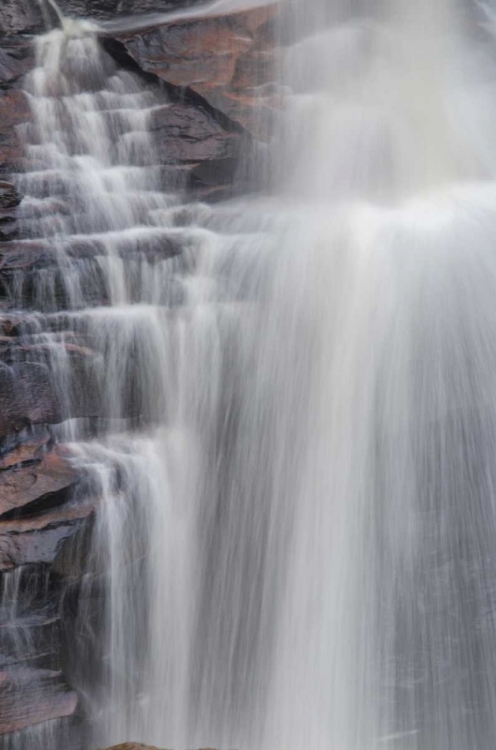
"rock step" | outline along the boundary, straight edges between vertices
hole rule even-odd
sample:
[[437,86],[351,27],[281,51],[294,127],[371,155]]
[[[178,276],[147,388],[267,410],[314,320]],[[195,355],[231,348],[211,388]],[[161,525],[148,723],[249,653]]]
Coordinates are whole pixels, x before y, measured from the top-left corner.
[[[84,502],[68,503],[61,507],[57,507],[39,514],[10,521],[0,521],[0,573],[23,565],[32,564],[39,565],[53,563],[62,549],[64,542],[72,537],[91,522],[95,512],[96,502],[90,498],[86,498]],[[56,478],[52,476],[51,481],[55,484]],[[44,498],[39,498],[37,502],[42,502]]]
[[[163,193],[147,191],[136,191],[127,196],[132,204],[132,216],[122,211],[122,197],[113,193],[101,193],[93,197],[87,206],[81,206],[79,211],[74,205],[71,211],[64,212],[48,210],[43,214],[26,218],[21,218],[19,210],[17,217],[6,216],[4,220],[0,214],[0,234],[8,231],[10,224],[15,225],[15,230],[20,238],[24,239],[49,238],[53,237],[58,239],[62,236],[71,235],[85,234],[87,226],[93,226],[93,233],[100,225],[102,233],[106,231],[109,217],[114,216],[115,224],[123,230],[131,229],[137,226],[149,226],[155,224],[153,218],[156,211],[168,210],[172,206],[177,203],[177,198],[173,198]],[[102,206],[106,206],[106,216],[102,217]]]
[[[75,712],[78,701],[77,694],[67,686],[60,671],[56,670],[35,669],[24,667],[14,667],[0,671],[0,735],[20,730],[26,727],[53,719],[70,716]],[[18,699],[22,694],[22,700]]]
[[[59,446],[46,449],[45,444],[38,447],[34,445],[19,446],[13,459],[22,458],[22,462],[14,464],[7,459],[8,465],[0,471],[0,522],[5,522],[6,516],[10,518],[21,511],[27,512],[36,501],[38,506],[46,504],[65,490],[63,497],[67,497],[67,491],[79,481],[78,473],[70,464],[68,451]],[[7,529],[11,535],[20,535],[26,531],[26,526],[15,521],[7,528],[4,524],[0,529],[0,534]],[[0,557],[9,558],[0,541]],[[52,524],[59,523],[62,519],[53,517]],[[47,526],[46,518],[42,526]],[[2,460],[6,461],[5,454]],[[38,529],[34,525],[33,530]]]
[[13,184],[5,181],[0,181],[0,209],[10,209],[14,207],[18,206],[21,201],[21,197],[16,188]]
[[[66,363],[69,392],[61,392],[61,385],[45,362],[23,362],[10,366],[0,363],[0,400],[2,404],[2,411],[0,415],[0,437],[19,432],[30,425],[47,424],[57,424],[71,417],[84,417],[99,416],[102,410],[101,397],[99,392],[95,369],[91,363],[76,355],[68,358]],[[5,503],[9,494],[6,488]],[[6,506],[2,512],[9,510]]]
[[5,274],[17,269],[32,269],[40,266],[45,270],[55,265],[62,266],[72,260],[92,258],[114,254],[124,257],[139,254],[155,259],[167,259],[182,253],[184,246],[191,246],[193,238],[185,232],[148,226],[140,226],[122,230],[91,234],[74,234],[57,240],[39,239],[27,239],[0,243],[0,274]]

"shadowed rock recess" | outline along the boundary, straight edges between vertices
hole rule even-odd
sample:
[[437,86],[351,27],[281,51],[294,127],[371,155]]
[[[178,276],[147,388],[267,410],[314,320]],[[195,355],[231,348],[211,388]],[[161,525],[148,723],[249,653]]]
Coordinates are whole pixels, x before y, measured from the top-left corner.
[[[94,38],[77,40],[78,48],[65,58],[63,73],[68,88],[58,88],[54,79],[41,94],[53,107],[53,143],[46,143],[37,70],[48,66],[49,51],[35,40],[55,18],[34,0],[3,0],[0,9],[0,730],[0,748],[62,750],[89,747],[87,700],[74,682],[72,643],[88,634],[75,632],[78,611],[85,608],[87,629],[96,632],[102,603],[101,568],[88,552],[101,501],[100,492],[74,447],[77,438],[121,430],[121,423],[139,430],[157,418],[145,396],[161,373],[149,371],[147,384],[140,383],[139,363],[147,344],[130,325],[123,334],[116,323],[113,334],[105,317],[108,306],[134,302],[174,307],[182,301],[181,277],[195,262],[196,233],[186,234],[193,208],[209,216],[208,204],[256,189],[252,166],[264,156],[278,106],[273,91],[273,6],[202,19],[172,22],[114,34],[107,28]],[[59,0],[63,14],[102,21],[132,14],[181,8],[176,0]],[[88,197],[81,188],[92,161],[109,157],[101,192]],[[129,354],[125,362],[111,362],[110,336],[125,336]],[[100,127],[107,131],[106,154],[97,154],[90,134]],[[98,55],[101,65],[78,67],[77,54]],[[121,288],[116,288],[107,267],[112,263],[121,268]],[[122,221],[121,192],[134,214]],[[105,383],[116,371],[114,403]],[[60,104],[68,94],[74,95],[74,108]],[[154,296],[144,299],[144,276]],[[119,750],[145,749],[145,745],[125,744]],[[150,142],[143,146],[142,132],[146,128]],[[86,134],[77,119],[87,117]],[[88,660],[97,662],[103,655],[92,653]]]

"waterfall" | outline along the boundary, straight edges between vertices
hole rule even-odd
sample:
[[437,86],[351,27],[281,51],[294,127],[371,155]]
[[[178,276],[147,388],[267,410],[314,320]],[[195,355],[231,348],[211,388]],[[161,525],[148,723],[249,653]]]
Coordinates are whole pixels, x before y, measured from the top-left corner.
[[[164,90],[123,69],[101,49],[97,35],[112,28],[75,20],[37,39],[36,66],[24,83],[34,118],[21,131],[28,166],[21,176],[23,248],[51,258],[46,268],[12,283],[12,306],[21,307],[28,291],[34,307],[21,325],[44,349],[70,418],[55,430],[86,477],[83,490],[98,498],[98,510],[76,630],[85,634],[95,591],[102,611],[97,655],[77,641],[74,686],[83,696],[95,747],[133,740],[174,748],[209,746],[242,750],[468,750],[488,750],[496,745],[496,491],[496,160],[496,68],[493,50],[458,0],[334,0],[290,0],[281,14],[280,87],[284,97],[272,195],[209,205],[185,197],[180,171],[161,165],[153,125],[171,103]],[[65,343],[90,351],[81,367],[99,399],[93,415],[79,415],[77,390]]]
[[[467,8],[455,2],[357,3],[320,3],[315,27],[307,17],[303,39],[295,29],[282,79],[292,89],[286,157],[282,171],[293,212],[285,295],[297,290],[301,308],[292,314],[307,318],[313,339],[309,365],[305,361],[299,393],[308,393],[307,422],[298,421],[305,452],[299,459],[299,486],[292,491],[295,512],[271,694],[267,747],[424,750],[493,746],[496,733],[492,712],[495,694],[494,547],[495,346],[494,285],[494,180],[495,70],[493,53],[468,25]],[[294,342],[292,378],[298,377],[299,340]]]

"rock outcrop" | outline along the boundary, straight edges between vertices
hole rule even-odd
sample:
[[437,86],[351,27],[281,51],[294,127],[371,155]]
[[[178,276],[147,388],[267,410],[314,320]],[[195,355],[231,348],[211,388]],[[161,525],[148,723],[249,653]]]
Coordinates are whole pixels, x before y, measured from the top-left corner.
[[198,94],[213,107],[257,137],[268,139],[277,103],[273,85],[277,53],[274,47],[274,20],[277,9],[275,4],[242,12],[175,21],[136,32],[126,32],[116,36],[143,71],[153,73],[168,83]]

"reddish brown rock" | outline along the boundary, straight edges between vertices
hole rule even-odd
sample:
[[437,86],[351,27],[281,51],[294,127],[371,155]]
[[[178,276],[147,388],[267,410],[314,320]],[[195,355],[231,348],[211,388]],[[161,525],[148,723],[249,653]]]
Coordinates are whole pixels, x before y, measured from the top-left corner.
[[78,482],[78,473],[69,462],[60,448],[56,447],[44,455],[38,463],[16,466],[0,472],[0,517],[14,510],[20,509],[36,501],[68,488]]
[[273,21],[277,12],[277,5],[272,5],[242,12],[173,22],[137,33],[128,33],[118,36],[126,49],[144,71],[153,73],[164,80],[177,86],[187,87],[203,97],[213,106],[254,133],[258,137],[268,137],[266,112],[272,110],[277,100],[263,92],[263,87],[274,80],[274,67],[277,53],[274,49]]
[[24,155],[23,148],[18,136],[16,128],[21,124],[29,122],[32,116],[26,96],[21,90],[15,88],[4,91],[0,90],[0,165],[4,171],[10,172],[15,171],[22,163]]
[[88,499],[85,503],[67,504],[59,508],[55,508],[40,515],[27,517],[11,521],[0,521],[0,572],[27,564],[35,564],[50,563],[55,560],[65,541],[75,535],[92,518],[96,505]]
[[25,463],[40,460],[45,449],[50,439],[49,431],[45,430],[39,434],[29,435],[23,439],[15,440],[12,445],[8,445],[3,448],[0,453],[0,471]]
[[77,694],[69,689],[63,679],[60,671],[16,667],[11,669],[6,669],[0,672],[0,735],[12,732],[46,721],[72,715],[76,709],[78,701]]

